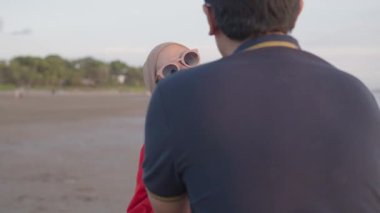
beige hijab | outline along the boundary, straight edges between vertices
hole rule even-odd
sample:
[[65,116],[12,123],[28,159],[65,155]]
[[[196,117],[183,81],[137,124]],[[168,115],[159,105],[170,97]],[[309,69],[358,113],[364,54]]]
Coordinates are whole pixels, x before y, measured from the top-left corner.
[[163,43],[155,47],[150,53],[147,58],[146,62],[144,63],[143,70],[143,74],[145,85],[148,91],[148,92],[152,93],[156,86],[156,82],[157,62],[158,58],[161,53],[168,47],[174,45],[181,46],[187,49],[189,49],[187,47],[181,44],[176,43],[172,42],[166,42],[168,43]]

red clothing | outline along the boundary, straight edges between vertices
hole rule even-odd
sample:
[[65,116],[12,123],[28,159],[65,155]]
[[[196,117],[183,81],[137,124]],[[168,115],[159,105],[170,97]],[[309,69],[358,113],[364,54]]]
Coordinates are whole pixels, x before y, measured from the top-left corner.
[[144,157],[145,150],[145,146],[143,146],[140,153],[140,157],[137,176],[136,183],[135,193],[131,200],[131,201],[127,209],[127,213],[153,213],[153,211],[152,207],[148,198],[147,192],[145,188],[145,185],[142,178],[143,172],[142,165]]

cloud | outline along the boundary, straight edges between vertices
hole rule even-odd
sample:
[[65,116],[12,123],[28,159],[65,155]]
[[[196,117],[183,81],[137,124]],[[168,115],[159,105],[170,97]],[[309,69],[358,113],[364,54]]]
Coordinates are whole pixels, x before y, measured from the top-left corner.
[[132,12],[130,13],[136,16],[138,16],[142,14],[142,11],[137,9],[133,9],[129,12]]
[[10,34],[14,36],[25,36],[30,35],[32,34],[32,30],[27,28],[26,29],[18,30],[11,32]]
[[114,47],[108,47],[104,49],[104,53],[107,55],[121,55],[133,53],[146,53],[148,50],[145,48],[132,48]]
[[322,46],[316,46],[312,45],[314,46],[309,46],[308,50],[309,49],[310,49],[314,52],[325,55],[326,56],[348,56],[365,57],[369,58],[374,57],[380,57],[380,51],[376,46],[376,45],[372,47],[368,46],[356,46],[350,45],[352,46],[346,45],[348,46],[334,46],[330,47]]

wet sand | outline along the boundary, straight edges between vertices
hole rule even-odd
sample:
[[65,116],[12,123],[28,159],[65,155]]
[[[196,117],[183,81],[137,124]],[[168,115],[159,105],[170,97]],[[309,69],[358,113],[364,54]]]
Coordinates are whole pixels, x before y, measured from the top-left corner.
[[[39,212],[70,213],[93,213],[124,212],[134,190],[136,169],[139,152],[143,139],[144,118],[149,98],[143,94],[120,94],[116,92],[92,93],[61,93],[53,96],[48,92],[34,92],[19,100],[14,99],[11,93],[2,92],[0,98],[0,212],[13,213],[35,213]],[[375,95],[380,101],[380,92]]]
[[124,212],[134,190],[136,169],[139,152],[143,139],[144,118],[149,98],[143,94],[122,94],[109,92],[101,93],[92,93],[58,94],[54,96],[47,92],[28,93],[24,98],[17,100],[12,97],[12,93],[0,93],[0,212],[17,213],[53,212],[62,213],[87,213]]

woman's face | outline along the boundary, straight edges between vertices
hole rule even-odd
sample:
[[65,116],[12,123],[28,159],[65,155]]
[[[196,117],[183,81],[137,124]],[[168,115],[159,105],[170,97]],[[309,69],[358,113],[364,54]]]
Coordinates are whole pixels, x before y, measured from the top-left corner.
[[157,71],[162,68],[166,65],[174,62],[178,64],[180,69],[186,68],[185,67],[182,63],[178,63],[179,60],[182,55],[186,52],[190,50],[189,49],[185,47],[173,44],[166,47],[161,51],[157,59],[156,67],[156,71]]
[[191,50],[184,46],[180,44],[169,42],[163,43],[155,47],[150,53],[143,67],[144,81],[147,88],[149,92],[152,92],[155,88],[158,81],[178,71],[191,67],[198,65],[200,61],[200,57],[197,50]]
[[183,46],[173,44],[166,47],[159,53],[155,69],[156,73],[156,79],[159,80],[172,74],[180,70],[194,66],[199,63],[199,57],[198,53],[187,48]]

